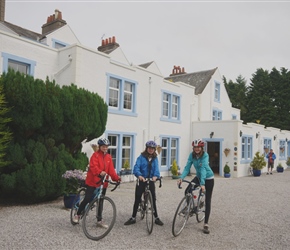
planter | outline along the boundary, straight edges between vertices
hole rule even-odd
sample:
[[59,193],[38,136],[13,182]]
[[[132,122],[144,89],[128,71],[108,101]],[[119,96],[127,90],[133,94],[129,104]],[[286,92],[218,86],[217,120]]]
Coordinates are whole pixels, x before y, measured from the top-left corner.
[[253,174],[255,177],[259,177],[261,174],[261,170],[257,169],[253,169]]
[[78,195],[76,194],[67,194],[69,195],[64,195],[64,205],[65,207],[70,209],[72,207],[73,203],[73,200],[74,202],[76,196]]
[[226,178],[230,178],[231,174],[229,173],[224,173],[224,177]]
[[284,170],[284,168],[277,167],[277,172],[278,172],[282,173]]
[[120,176],[125,175],[131,175],[132,173],[131,169],[126,169],[128,170],[121,170],[120,172]]
[[172,175],[172,179],[178,179],[181,178],[177,175]]

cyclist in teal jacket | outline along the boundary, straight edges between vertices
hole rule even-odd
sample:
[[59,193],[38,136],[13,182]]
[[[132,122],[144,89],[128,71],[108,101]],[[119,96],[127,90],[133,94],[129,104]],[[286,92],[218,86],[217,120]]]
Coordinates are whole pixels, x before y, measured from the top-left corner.
[[193,152],[189,155],[187,163],[177,184],[181,184],[183,179],[189,174],[191,166],[193,165],[196,171],[196,177],[192,181],[195,183],[200,185],[203,192],[205,192],[205,198],[206,202],[205,215],[204,227],[203,232],[207,234],[209,233],[209,228],[208,224],[211,208],[211,201],[214,184],[214,174],[212,170],[209,165],[209,157],[208,153],[204,151],[204,142],[200,139],[192,141],[193,148]]

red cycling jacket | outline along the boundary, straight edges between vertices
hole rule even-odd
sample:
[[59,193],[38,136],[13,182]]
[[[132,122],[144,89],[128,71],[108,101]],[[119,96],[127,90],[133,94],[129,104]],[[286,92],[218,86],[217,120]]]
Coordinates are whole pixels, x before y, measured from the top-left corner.
[[[101,185],[100,178],[98,177],[101,172],[104,171],[111,177],[113,181],[117,181],[121,178],[118,176],[114,167],[111,155],[107,153],[105,154],[100,150],[99,150],[93,154],[90,159],[89,169],[87,174],[86,181],[85,180],[86,185],[94,187],[98,187]],[[104,184],[104,188],[107,188],[109,182],[105,182]]]

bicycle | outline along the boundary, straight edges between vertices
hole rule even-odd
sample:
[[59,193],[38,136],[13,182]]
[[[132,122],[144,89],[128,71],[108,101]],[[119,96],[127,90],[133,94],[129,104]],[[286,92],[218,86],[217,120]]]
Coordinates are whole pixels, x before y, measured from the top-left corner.
[[[151,192],[149,188],[150,182],[153,181],[152,178],[146,178],[145,181],[146,183],[145,190],[142,195],[137,212],[141,213],[140,214],[141,220],[143,220],[145,216],[146,218],[146,224],[149,235],[152,233],[153,229],[154,208],[153,207],[153,200]],[[162,185],[162,180],[161,182],[162,177],[158,178],[157,177],[156,181],[159,181],[159,189]]]
[[250,165],[249,170],[249,174],[252,175],[253,175],[253,169]]
[[[105,179],[105,176],[103,176],[100,181],[102,185],[96,189],[93,195],[92,200],[86,207],[79,217],[82,219],[82,227],[83,231],[87,238],[97,241],[105,237],[112,229],[115,223],[116,217],[116,208],[115,204],[112,199],[104,195],[103,191],[103,187],[104,181],[116,186],[110,191],[114,191],[118,187],[120,183],[113,182],[109,180]],[[74,225],[79,224],[74,222],[73,223],[73,218],[76,214],[80,203],[81,203],[84,198],[86,188],[83,187],[79,189],[78,195],[73,204],[71,211],[71,223]],[[99,218],[107,222],[108,226],[98,227],[98,222]]]
[[[185,192],[185,195],[180,202],[176,210],[173,221],[172,228],[172,234],[176,237],[180,234],[185,227],[189,217],[192,217],[195,213],[197,222],[199,223],[203,221],[205,217],[205,195],[202,191],[201,187],[195,183],[190,181],[184,180],[182,181],[185,182],[189,184]],[[181,182],[178,186],[178,188],[182,189],[181,184]]]

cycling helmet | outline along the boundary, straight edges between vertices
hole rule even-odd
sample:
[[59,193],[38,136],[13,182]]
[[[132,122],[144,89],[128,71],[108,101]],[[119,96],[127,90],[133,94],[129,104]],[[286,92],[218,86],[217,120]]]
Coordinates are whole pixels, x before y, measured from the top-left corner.
[[192,143],[192,146],[195,147],[204,147],[204,142],[200,139],[196,139],[198,140],[194,140]]
[[110,141],[106,138],[100,138],[98,141],[98,145],[100,146],[104,145],[109,146],[110,145]]
[[153,141],[147,141],[145,145],[147,147],[155,148],[156,150],[157,144]]

